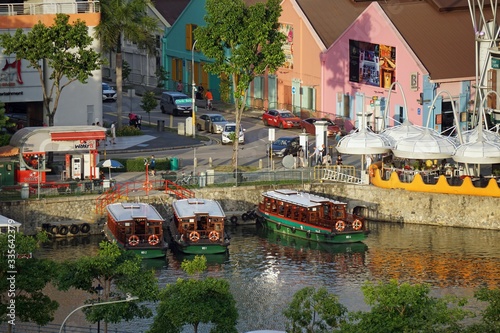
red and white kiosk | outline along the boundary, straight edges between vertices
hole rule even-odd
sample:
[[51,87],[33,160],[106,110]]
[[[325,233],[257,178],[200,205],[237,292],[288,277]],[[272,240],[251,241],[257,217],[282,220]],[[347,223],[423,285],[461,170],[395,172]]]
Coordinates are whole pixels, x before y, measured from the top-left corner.
[[106,140],[106,128],[95,126],[53,126],[49,127],[26,127],[19,130],[13,135],[10,141],[10,149],[18,148],[20,165],[19,170],[16,170],[16,179],[18,183],[44,183],[46,180],[46,172],[51,171],[46,166],[46,154],[50,152],[57,153],[66,153],[65,158],[65,179],[81,180],[86,179],[90,180],[99,178],[99,168],[96,166],[99,161],[99,140]]

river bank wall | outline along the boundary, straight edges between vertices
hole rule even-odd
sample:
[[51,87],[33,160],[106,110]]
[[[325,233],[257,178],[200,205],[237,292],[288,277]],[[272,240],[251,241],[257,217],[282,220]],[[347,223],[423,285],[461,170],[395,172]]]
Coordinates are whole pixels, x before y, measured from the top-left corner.
[[[326,196],[349,203],[349,209],[372,220],[400,223],[407,223],[496,230],[500,230],[500,200],[497,198],[414,192],[403,190],[383,189],[368,185],[356,185],[341,183],[320,183],[285,187]],[[27,234],[32,234],[41,229],[43,223],[59,224],[70,224],[75,221],[92,223],[92,233],[98,233],[106,215],[96,213],[96,196],[91,195],[77,197],[60,197],[47,199],[0,202],[0,214],[13,219],[23,224],[23,231]],[[245,211],[253,208],[261,200],[261,192],[278,188],[275,186],[242,186],[227,188],[202,188],[195,191],[197,197],[219,200],[225,211]],[[151,191],[149,196],[131,196],[122,200],[136,202],[147,202],[156,206],[165,218],[170,218],[170,204],[174,198],[159,191]]]

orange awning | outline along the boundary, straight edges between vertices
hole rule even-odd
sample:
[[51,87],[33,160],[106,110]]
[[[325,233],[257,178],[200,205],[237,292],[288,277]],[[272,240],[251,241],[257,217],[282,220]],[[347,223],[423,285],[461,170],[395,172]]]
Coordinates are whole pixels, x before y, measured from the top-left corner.
[[78,132],[74,131],[76,132],[54,132],[50,133],[52,141],[62,141],[83,140],[102,140],[106,139],[106,135],[104,131],[94,131],[82,132]]
[[5,146],[0,147],[0,157],[8,157],[15,156],[19,154],[19,149],[20,148],[9,145]]

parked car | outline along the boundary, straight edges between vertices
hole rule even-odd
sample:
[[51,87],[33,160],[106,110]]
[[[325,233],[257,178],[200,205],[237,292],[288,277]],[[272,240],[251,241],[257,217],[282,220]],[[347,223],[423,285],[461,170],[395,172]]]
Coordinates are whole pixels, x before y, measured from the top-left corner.
[[222,133],[225,124],[229,123],[222,115],[218,114],[205,114],[198,117],[196,121],[196,126],[198,131],[204,130],[213,133]]
[[188,116],[192,115],[192,105],[193,101],[190,97],[183,93],[171,91],[163,92],[160,101],[160,108],[162,113],[172,114],[173,116],[177,116],[181,114],[184,115],[188,115]]
[[102,82],[102,98],[103,102],[106,101],[116,101],[117,99],[117,94],[115,90],[107,83]]
[[299,140],[299,136],[284,136],[286,137],[281,137],[274,141],[271,145],[271,151],[269,151],[269,145],[268,148],[267,155],[270,156],[272,155],[278,157],[283,157],[287,155],[291,155],[296,156],[300,145]]
[[303,119],[300,126],[304,131],[304,132],[308,133],[312,135],[315,135],[316,129],[315,123],[318,121],[326,121],[327,123],[327,136],[335,136],[335,134],[339,131],[341,131],[341,128],[337,125],[330,119],[326,118],[306,118],[308,119]]
[[[224,144],[232,143],[233,141],[233,135],[236,131],[236,123],[227,123],[226,125],[225,123],[223,130],[221,134],[221,143]],[[244,145],[245,141],[244,135],[245,129],[240,125],[239,137],[239,143]]]
[[279,110],[271,109],[266,112],[262,115],[262,119],[265,126],[272,126],[282,128],[299,128],[301,120],[291,112],[287,110]]

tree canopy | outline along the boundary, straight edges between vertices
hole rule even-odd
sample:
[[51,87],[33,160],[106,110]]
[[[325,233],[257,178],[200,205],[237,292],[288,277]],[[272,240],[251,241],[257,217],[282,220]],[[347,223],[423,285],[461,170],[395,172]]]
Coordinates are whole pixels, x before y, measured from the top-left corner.
[[304,330],[309,333],[320,332],[331,332],[333,328],[337,328],[347,312],[347,310],[343,305],[339,303],[337,296],[329,293],[323,286],[317,290],[313,287],[305,287],[294,294],[293,300],[283,312],[285,316],[289,321],[287,324],[287,332],[292,333],[300,333]]
[[[97,296],[102,301],[107,301],[126,298],[127,294],[139,297],[139,301],[112,304],[96,307],[90,307],[85,310],[88,321],[92,322],[105,321],[105,332],[107,332],[107,323],[115,323],[125,320],[131,320],[136,317],[145,318],[152,316],[152,310],[144,304],[138,304],[138,302],[154,301],[158,299],[159,290],[157,280],[152,270],[146,270],[142,268],[142,259],[130,251],[121,250],[116,243],[111,243],[104,241],[100,243],[99,254],[94,257],[86,256],[73,261],[67,261],[61,265],[58,278],[58,287],[62,290],[67,290],[72,287],[83,290],[95,295],[91,302],[97,301]],[[104,289],[101,296],[95,294],[98,283]]]
[[[279,31],[279,19],[282,9],[280,0],[269,0],[265,2],[260,2],[248,7],[243,0],[206,0],[206,14],[205,19],[206,25],[195,29],[196,48],[202,51],[204,55],[214,61],[204,64],[204,68],[222,78],[226,77],[231,80],[235,106],[237,128],[239,128],[249,86],[256,76],[262,75],[268,71],[272,73],[285,62],[285,57],[282,47],[285,40],[285,35]],[[236,156],[238,149],[238,140],[233,140],[233,167],[236,163]]]
[[56,264],[50,260],[37,258],[32,255],[42,242],[47,241],[47,235],[39,232],[36,237],[27,236],[21,233],[0,234],[0,276],[0,323],[7,322],[10,330],[17,320],[25,322],[33,322],[43,326],[54,319],[54,314],[58,307],[58,303],[43,293],[43,289],[54,277]]
[[389,333],[412,332],[460,332],[460,321],[470,315],[463,307],[468,302],[464,299],[451,296],[441,298],[431,297],[429,286],[424,284],[411,285],[407,283],[400,284],[394,280],[387,283],[374,284],[368,281],[362,288],[366,303],[371,307],[371,311],[367,312],[357,311],[349,314],[349,322],[342,326],[342,332],[363,332],[367,333],[384,332]]
[[[86,83],[89,76],[92,76],[92,71],[99,69],[101,65],[100,54],[96,52],[90,47],[93,39],[88,33],[88,29],[85,23],[79,19],[70,24],[68,14],[56,14],[53,26],[47,26],[39,21],[28,33],[18,28],[13,35],[6,33],[0,35],[0,44],[4,49],[6,55],[15,54],[17,60],[24,59],[29,62],[29,66],[34,68],[38,71],[42,88],[44,108],[48,117],[48,126],[54,126],[54,119],[62,90],[71,83],[78,80],[82,83]],[[46,80],[50,78],[50,83],[46,86]],[[47,79],[45,73],[51,73]]]
[[158,29],[158,23],[157,19],[147,15],[148,6],[153,6],[150,0],[100,0],[101,12],[101,20],[99,24],[96,28],[96,36],[101,42],[103,51],[108,52],[115,52],[115,64],[117,92],[117,107],[118,129],[121,129],[123,123],[119,120],[122,118],[123,67],[122,52],[122,38],[137,44],[139,48],[144,49],[150,54],[155,54],[156,50],[155,45],[156,40],[154,34]]
[[[211,333],[237,333],[236,326],[238,315],[236,307],[236,303],[230,291],[230,287],[227,280],[209,277],[204,279],[198,279],[194,278],[186,279],[179,278],[176,283],[168,285],[161,291],[160,298],[160,303],[157,309],[157,314],[150,328],[149,333],[180,333],[185,325],[192,325],[195,333],[197,333],[200,324],[212,324]],[[193,261],[183,261],[181,268],[190,275],[198,275],[206,269],[206,257],[197,255]]]

